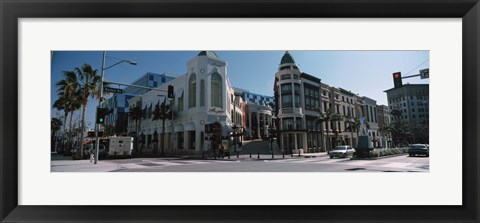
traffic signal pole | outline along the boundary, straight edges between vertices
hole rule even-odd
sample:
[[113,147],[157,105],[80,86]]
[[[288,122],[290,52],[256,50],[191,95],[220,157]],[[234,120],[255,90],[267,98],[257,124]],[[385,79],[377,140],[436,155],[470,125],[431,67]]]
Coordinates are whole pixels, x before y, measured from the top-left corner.
[[[100,94],[99,103],[97,107],[98,108],[100,108],[103,100],[103,88],[104,74],[106,51],[103,51],[102,64],[101,71],[101,75]],[[94,164],[97,164],[98,159],[99,155],[99,146],[100,142],[99,133],[100,123],[97,123],[96,121],[95,128],[96,143],[95,147],[96,147],[95,151]],[[97,111],[96,117],[97,116],[98,116],[99,115]],[[97,117],[96,118],[95,120],[97,120]]]

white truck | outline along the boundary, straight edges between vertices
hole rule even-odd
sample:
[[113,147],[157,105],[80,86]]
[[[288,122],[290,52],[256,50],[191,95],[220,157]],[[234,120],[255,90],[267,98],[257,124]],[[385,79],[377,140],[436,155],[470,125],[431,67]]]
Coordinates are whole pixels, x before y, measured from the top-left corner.
[[133,143],[133,137],[108,137],[101,140],[101,144],[104,144],[106,149],[105,154],[107,158],[110,157],[132,157],[134,156]]

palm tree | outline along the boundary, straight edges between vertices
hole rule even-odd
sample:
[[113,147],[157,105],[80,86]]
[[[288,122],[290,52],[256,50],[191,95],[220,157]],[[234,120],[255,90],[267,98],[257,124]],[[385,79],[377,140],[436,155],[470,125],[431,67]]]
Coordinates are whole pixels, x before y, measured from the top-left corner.
[[61,96],[54,102],[53,107],[54,108],[55,108],[58,110],[63,110],[64,112],[64,117],[63,115],[64,120],[63,123],[63,127],[62,146],[61,150],[64,151],[65,151],[65,146],[66,122],[69,111],[66,109],[68,100],[66,100],[66,98],[62,96]]
[[62,121],[60,119],[56,118],[52,118],[51,121],[51,134],[54,135],[55,135],[55,133],[59,131],[62,125]]
[[[100,100],[102,99],[98,98],[100,94],[101,77],[97,74],[98,72],[97,70],[92,68],[92,66],[88,64],[84,64],[81,68],[75,67],[74,72],[79,78],[78,83],[82,92],[83,106],[82,110],[81,125],[81,139],[82,141],[84,136],[85,122],[85,117],[88,99],[89,95],[93,98],[96,97]],[[80,156],[83,157],[83,143],[80,143]]]
[[[357,138],[358,139],[359,137],[360,123],[359,119],[355,118],[355,119],[352,120],[354,121],[348,121],[349,125],[347,127],[347,131],[349,131],[353,133],[354,132],[356,132]],[[353,145],[353,136],[352,138],[352,147]]]
[[170,111],[170,105],[167,105],[166,102],[166,97],[160,106],[159,101],[155,107],[155,109],[153,112],[153,120],[162,120],[162,129],[161,152],[161,156],[165,155],[164,154],[164,145],[165,125],[165,120],[170,118],[170,114],[169,109]]
[[323,120],[326,124],[326,132],[328,145],[327,146],[327,151],[330,151],[331,149],[330,140],[328,136],[329,135],[328,124],[329,123],[343,120],[343,116],[342,116],[338,113],[335,112],[333,107],[329,107],[324,113],[321,113],[322,118]]
[[[66,120],[68,116],[68,113],[72,112],[73,107],[73,99],[75,96],[77,90],[78,92],[78,83],[76,73],[64,71],[62,74],[64,78],[56,83],[58,99],[55,102],[53,107],[64,111],[65,115],[64,120],[64,134],[67,134],[66,125]],[[70,119],[72,119],[73,113],[72,113]]]
[[408,123],[402,122],[392,122],[394,123],[390,123],[384,126],[384,130],[390,132],[392,136],[392,139],[395,145],[397,145],[399,144],[401,139],[403,139],[406,135],[410,134],[411,129]]
[[73,140],[72,139],[73,134],[71,134],[75,131],[72,131],[72,123],[75,110],[76,111],[80,109],[82,105],[82,93],[81,89],[77,89],[74,94],[71,95],[67,106],[67,110],[70,111],[69,131],[70,133],[70,145],[71,145]]
[[56,134],[60,129],[62,125],[62,123],[61,119],[57,118],[52,118],[51,121],[51,141],[52,151],[54,147],[55,149],[55,140],[56,142],[55,136]]
[[138,121],[142,119],[142,109],[137,104],[137,106],[130,108],[129,113],[128,113],[131,118],[131,119],[135,121],[135,140],[134,140],[136,145],[135,148],[135,150],[138,150],[138,131],[139,123]]

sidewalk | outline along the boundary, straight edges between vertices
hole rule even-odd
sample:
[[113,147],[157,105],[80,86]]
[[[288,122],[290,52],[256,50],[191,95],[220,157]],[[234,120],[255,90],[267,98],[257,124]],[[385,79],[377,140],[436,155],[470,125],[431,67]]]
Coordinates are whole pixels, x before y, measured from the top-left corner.
[[121,168],[118,164],[112,162],[100,160],[96,164],[90,163],[90,160],[52,160],[51,163],[51,172],[107,172],[116,170]]

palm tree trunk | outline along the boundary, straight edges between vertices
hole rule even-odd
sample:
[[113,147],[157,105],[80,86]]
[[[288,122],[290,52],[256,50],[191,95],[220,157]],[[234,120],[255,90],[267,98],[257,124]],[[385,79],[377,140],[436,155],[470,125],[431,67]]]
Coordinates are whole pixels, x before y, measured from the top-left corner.
[[74,112],[72,111],[70,114],[69,130],[69,148],[72,148],[72,124]]
[[63,125],[63,129],[64,133],[62,139],[62,149],[64,153],[66,151],[65,146],[66,142],[65,144],[66,134],[66,122],[68,114],[69,113],[65,111],[64,121]]
[[329,132],[328,127],[327,125],[326,132],[326,141],[327,139],[326,144],[327,148],[326,149],[327,152],[330,151],[330,143]]
[[135,122],[135,126],[136,130],[135,129],[136,137],[136,152],[138,152],[139,141],[138,132],[138,121],[136,118]]
[[161,152],[161,156],[164,156],[164,143],[165,127],[165,119],[164,117],[162,124],[162,137]]
[[84,133],[83,129],[85,128],[85,117],[87,105],[88,97],[88,93],[86,89],[84,95],[84,96],[82,116],[82,121],[80,137],[81,138],[80,147],[80,154],[82,158],[83,156],[83,141]]

